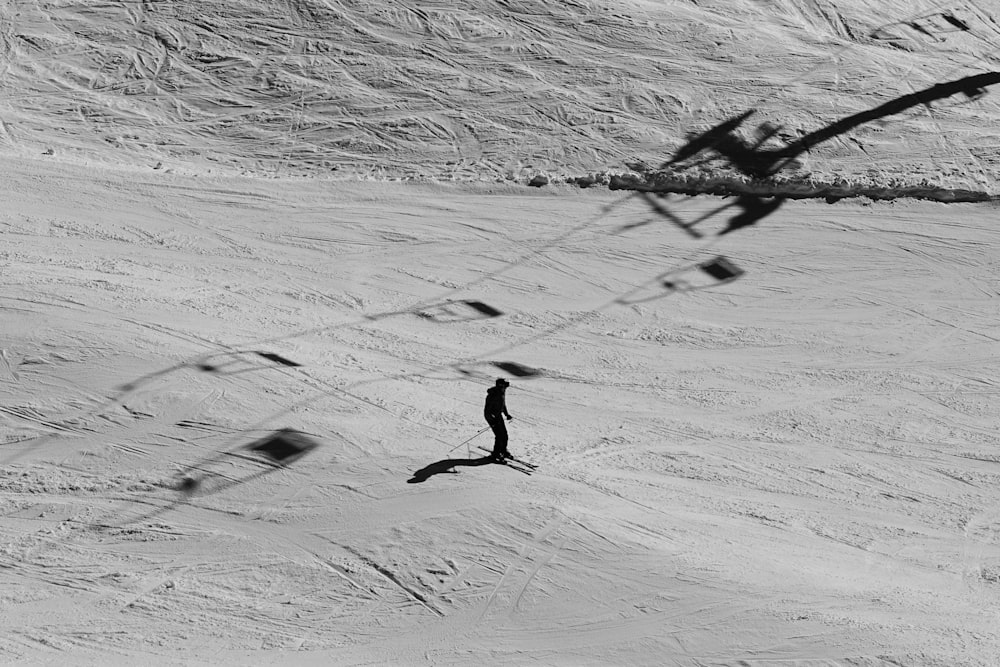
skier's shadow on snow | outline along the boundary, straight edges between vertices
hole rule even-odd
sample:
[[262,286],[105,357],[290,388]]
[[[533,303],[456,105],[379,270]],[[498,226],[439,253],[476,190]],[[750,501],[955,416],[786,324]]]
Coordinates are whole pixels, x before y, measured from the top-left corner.
[[479,466],[491,464],[494,461],[488,456],[471,459],[445,459],[431,464],[413,473],[413,476],[406,482],[412,484],[424,482],[432,476],[443,473],[455,473],[454,468],[462,466]]

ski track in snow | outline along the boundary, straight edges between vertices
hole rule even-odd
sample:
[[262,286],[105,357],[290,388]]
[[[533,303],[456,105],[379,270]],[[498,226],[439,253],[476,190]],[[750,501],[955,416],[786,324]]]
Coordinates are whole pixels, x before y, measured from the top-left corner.
[[[0,3],[0,261],[0,662],[24,664],[404,664],[993,666],[1000,656],[1000,454],[996,451],[998,239],[995,204],[789,202],[756,226],[696,242],[636,198],[595,188],[530,190],[508,182],[542,171],[571,174],[662,162],[694,130],[754,107],[790,138],[933,83],[997,65],[988,45],[999,33],[994,2],[665,1],[527,3],[522,1],[365,3],[346,0],[267,2]],[[858,180],[921,180],[996,191],[995,95],[941,105],[864,126],[802,157],[812,174]],[[479,461],[482,400],[501,365],[539,371],[535,378],[511,377],[511,450],[540,467],[529,475]],[[944,10],[976,27],[928,38],[900,19]],[[321,445],[296,456],[247,448],[289,428]],[[719,208],[714,197],[664,200],[683,221]],[[722,284],[698,266],[721,255],[747,274]]]
[[[893,97],[976,71],[997,69],[996,45],[1000,40],[993,0],[844,2],[819,1],[707,2],[629,0],[613,7],[588,0],[542,4],[511,0],[482,0],[457,6],[439,0],[392,4],[334,0],[211,2],[5,3],[5,25],[0,34],[0,81],[7,90],[0,142],[8,151],[202,173],[210,169],[269,177],[297,175],[373,178],[409,176],[464,180],[529,177],[538,170],[573,175],[621,169],[625,163],[658,164],[689,132],[754,107],[789,139]],[[987,190],[997,175],[995,124],[1000,113],[992,96],[970,103],[916,109],[889,123],[874,123],[813,150],[805,159],[813,176],[880,181],[896,178]],[[946,12],[968,22],[971,30],[920,34],[913,19]]]
[[[5,595],[19,612],[5,617],[7,657],[34,660],[67,652],[82,662],[182,655],[209,662],[253,658],[465,662],[723,664],[775,660],[920,664],[919,655],[983,663],[996,648],[997,487],[990,322],[997,291],[991,205],[792,203],[755,228],[704,248],[663,222],[619,233],[620,223],[647,215],[637,200],[595,217],[620,194],[489,192],[442,186],[371,184],[364,189],[288,181],[280,191],[265,182],[142,178],[79,179],[28,161],[4,173],[6,197],[19,203],[3,219],[10,265],[0,306],[18,315],[4,342],[2,519]],[[547,371],[540,379],[515,380],[511,395],[513,449],[542,466],[530,478],[495,466],[458,467],[408,486],[411,471],[466,450],[449,450],[477,430],[482,390],[494,374],[466,375],[450,364],[500,347],[508,359]],[[607,304],[653,275],[723,252],[750,271],[739,281],[705,292],[673,293],[631,307]],[[263,435],[286,426],[314,435],[323,446],[285,468],[232,455]],[[505,314],[498,318],[438,321],[416,315],[443,298],[482,300]],[[397,238],[435,239],[431,253],[400,253]],[[675,203],[694,216],[716,204],[689,198]],[[316,248],[300,241],[332,235],[346,243]],[[202,481],[190,492],[177,489],[185,469]],[[187,236],[182,244],[149,243],[177,229]],[[533,238],[534,246],[507,251],[508,238]],[[234,219],[225,201],[255,201]],[[254,350],[303,364],[287,368]],[[501,200],[510,217],[489,212]]]

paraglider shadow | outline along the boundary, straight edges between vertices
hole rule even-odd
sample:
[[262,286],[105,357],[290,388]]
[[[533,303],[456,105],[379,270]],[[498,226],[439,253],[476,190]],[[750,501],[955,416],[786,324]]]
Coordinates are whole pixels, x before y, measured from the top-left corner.
[[411,479],[407,480],[407,483],[414,484],[424,482],[432,476],[443,473],[457,473],[454,468],[462,466],[480,466],[490,464],[494,462],[492,458],[488,456],[471,459],[444,459],[431,464],[413,473]]

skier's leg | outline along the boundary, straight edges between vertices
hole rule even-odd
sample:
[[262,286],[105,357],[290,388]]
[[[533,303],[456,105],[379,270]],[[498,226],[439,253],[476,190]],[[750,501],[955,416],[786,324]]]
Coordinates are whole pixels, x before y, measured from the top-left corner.
[[487,421],[495,436],[494,446],[492,452],[492,456],[495,458],[499,457],[503,452],[506,445],[506,435],[502,419],[492,418],[488,417]]
[[508,433],[502,417],[498,417],[496,421],[497,425],[494,430],[497,435],[494,451],[505,457],[510,455],[507,448],[508,440]]

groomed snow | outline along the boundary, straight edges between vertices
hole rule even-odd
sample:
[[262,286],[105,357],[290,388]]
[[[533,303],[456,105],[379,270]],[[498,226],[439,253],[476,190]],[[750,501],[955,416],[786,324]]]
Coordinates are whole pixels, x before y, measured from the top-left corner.
[[[806,131],[929,85],[989,68],[992,2],[956,2],[956,16],[982,18],[982,31],[887,43],[871,32],[892,20],[942,10],[940,3],[793,2],[467,3],[244,2],[0,2],[0,140],[0,661],[7,664],[362,665],[992,666],[1000,661],[1000,456],[997,433],[1000,260],[996,204],[791,200],[756,225],[721,236],[730,199],[674,196],[661,201],[683,222],[706,217],[695,240],[627,191],[523,184],[530,175],[600,173],[664,161],[686,136],[749,108]],[[919,109],[842,136],[803,158],[803,174],[869,184],[931,182],[995,193],[996,97]],[[483,462],[482,399],[496,377],[510,378],[511,451],[540,467],[533,473]],[[744,273],[719,282],[718,262]]]

